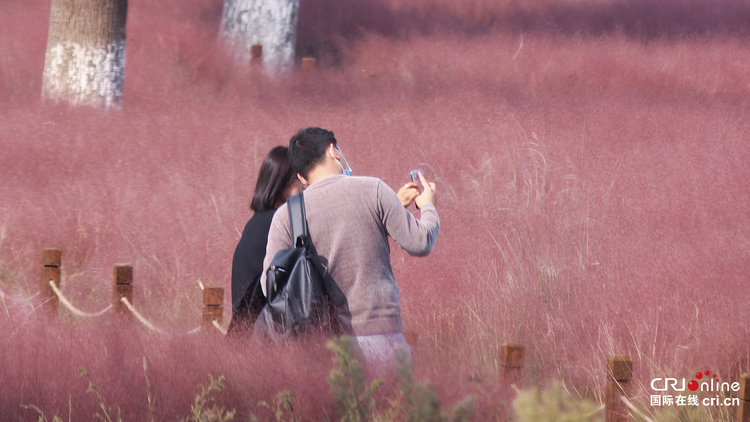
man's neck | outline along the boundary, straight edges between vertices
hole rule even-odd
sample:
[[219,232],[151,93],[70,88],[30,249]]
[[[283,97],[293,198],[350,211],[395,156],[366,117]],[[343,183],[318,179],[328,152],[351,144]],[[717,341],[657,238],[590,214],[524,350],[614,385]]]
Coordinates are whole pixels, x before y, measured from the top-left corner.
[[321,165],[316,167],[308,173],[308,177],[307,179],[308,183],[312,184],[320,180],[333,176],[342,174],[341,168],[331,168],[325,165]]

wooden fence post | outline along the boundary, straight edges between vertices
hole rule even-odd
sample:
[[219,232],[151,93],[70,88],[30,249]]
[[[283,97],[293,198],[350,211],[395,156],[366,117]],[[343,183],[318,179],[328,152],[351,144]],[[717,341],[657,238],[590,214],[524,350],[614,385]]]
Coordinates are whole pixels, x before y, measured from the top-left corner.
[[128,310],[124,303],[120,299],[124,296],[132,306],[133,300],[132,301],[133,280],[133,267],[129,264],[115,264],[113,267],[113,287],[112,306],[115,313],[122,314],[127,314]]
[[505,343],[501,345],[500,355],[501,359],[501,377],[520,388],[521,385],[521,373],[524,363],[524,345],[509,343]]
[[416,348],[418,344],[418,334],[416,331],[410,330],[404,330],[403,334],[409,346],[412,350]]
[[263,61],[263,48],[261,44],[252,44],[251,47],[251,57],[250,61],[251,65],[262,65]]
[[738,397],[740,401],[738,409],[737,418],[738,422],[750,422],[750,374],[743,374],[740,379],[740,389],[738,393]]
[[620,397],[629,395],[630,380],[632,379],[632,374],[633,364],[629,355],[612,355],[607,360],[608,371],[605,392],[605,418],[606,422],[628,422],[630,419],[628,408]]
[[54,282],[55,286],[59,288],[61,272],[60,268],[61,264],[61,250],[56,248],[44,248],[42,256],[42,269],[40,283],[40,291],[43,302],[42,308],[51,314],[56,314],[58,303],[58,298],[49,284],[50,279]]
[[306,57],[301,60],[301,70],[306,72],[315,70],[317,65],[316,59],[312,57]]
[[223,324],[223,311],[224,291],[224,287],[210,287],[206,286],[203,291],[203,303],[204,305],[202,313],[202,324],[204,327],[212,325],[214,319],[219,325]]

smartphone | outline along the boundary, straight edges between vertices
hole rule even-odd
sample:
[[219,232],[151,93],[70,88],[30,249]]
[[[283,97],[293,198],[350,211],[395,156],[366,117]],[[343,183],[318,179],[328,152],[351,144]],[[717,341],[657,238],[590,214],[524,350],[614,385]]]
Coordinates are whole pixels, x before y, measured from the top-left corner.
[[423,187],[421,181],[419,177],[419,173],[421,173],[423,177],[424,175],[424,171],[420,168],[409,171],[411,172],[410,173],[410,181],[416,183],[419,191],[423,191]]

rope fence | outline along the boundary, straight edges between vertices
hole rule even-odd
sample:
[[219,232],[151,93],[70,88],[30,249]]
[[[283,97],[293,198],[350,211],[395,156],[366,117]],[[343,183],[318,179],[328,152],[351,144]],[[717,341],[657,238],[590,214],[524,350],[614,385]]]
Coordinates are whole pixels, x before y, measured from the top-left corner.
[[[126,264],[115,264],[113,268],[113,292],[112,303],[101,311],[92,313],[83,311],[75,307],[64,295],[60,289],[60,278],[61,253],[59,249],[47,248],[43,252],[39,305],[37,307],[56,315],[59,302],[73,314],[80,317],[98,317],[110,312],[123,315],[129,312],[143,325],[152,331],[168,335],[168,331],[159,328],[145,318],[132,304],[133,281],[132,265]],[[607,373],[603,406],[592,413],[596,413],[605,410],[605,422],[630,422],[635,415],[649,422],[650,418],[637,409],[629,399],[633,367],[633,363],[629,355],[612,355],[607,360]],[[524,378],[525,348],[522,344],[504,343],[500,349],[499,378],[504,385],[517,392],[523,385]],[[223,325],[224,288],[204,285],[199,279],[195,281],[202,290],[203,304],[200,325],[185,334],[195,334],[211,326],[225,336],[227,332]],[[740,394],[740,405],[738,411],[738,421],[750,422],[750,375],[742,375]],[[412,350],[418,347],[418,332],[408,330],[403,333]],[[0,298],[7,312],[4,293],[0,290]]]
[[77,316],[82,317],[96,317],[102,315],[111,309],[112,305],[107,306],[106,308],[101,311],[92,313],[85,312],[80,310],[73,306],[70,302],[55,285],[54,280],[50,279],[49,284],[52,290],[56,295],[59,301],[72,313]]
[[[100,311],[92,313],[83,311],[74,306],[55,285],[53,280],[48,280],[52,290],[56,295],[60,303],[61,303],[73,314],[80,317],[95,317],[103,315],[112,309],[114,305],[110,305]],[[127,310],[133,314],[137,320],[150,330],[167,335],[168,332],[155,326],[139,313],[128,300],[125,296],[118,299],[123,303]],[[212,325],[226,336],[226,332],[216,320],[212,320]],[[187,332],[186,334],[194,334],[200,331],[204,327],[200,326]],[[4,302],[4,294],[0,291],[0,293]]]
[[156,327],[142,316],[130,303],[126,297],[121,297],[120,300],[127,308],[137,319],[139,321],[145,326],[151,330],[164,334],[167,332]]
[[[133,270],[131,264],[114,264],[113,269],[113,288],[112,303],[101,311],[95,312],[85,312],[76,307],[63,293],[60,288],[60,282],[61,250],[53,248],[47,248],[43,250],[42,265],[42,273],[40,290],[36,295],[42,295],[42,301],[38,307],[42,308],[51,315],[56,315],[59,302],[70,312],[75,316],[88,318],[101,316],[110,312],[121,315],[132,314],[136,320],[150,330],[162,334],[169,334],[167,330],[161,329],[147,319],[132,304],[133,282]],[[201,325],[187,332],[186,334],[195,334],[208,327],[213,327],[224,335],[228,332],[222,327],[223,315],[224,288],[218,287],[205,286],[200,280],[195,280],[203,293],[202,321]],[[0,298],[5,304],[5,294],[0,290]]]

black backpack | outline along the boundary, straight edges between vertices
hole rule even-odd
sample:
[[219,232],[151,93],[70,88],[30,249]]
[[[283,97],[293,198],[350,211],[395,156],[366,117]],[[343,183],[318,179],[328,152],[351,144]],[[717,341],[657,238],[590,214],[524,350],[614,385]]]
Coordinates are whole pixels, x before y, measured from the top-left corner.
[[291,229],[292,247],[277,252],[267,270],[266,293],[269,302],[263,309],[256,322],[256,334],[260,330],[266,336],[277,342],[281,341],[285,338],[315,333],[334,334],[331,313],[331,307],[323,280],[325,271],[310,240],[305,213],[303,193],[300,193],[289,198],[287,202]]

